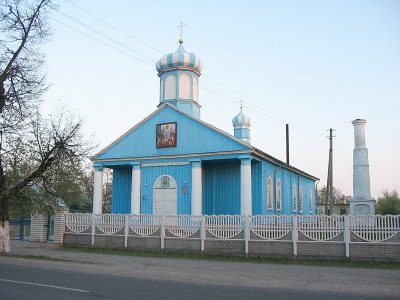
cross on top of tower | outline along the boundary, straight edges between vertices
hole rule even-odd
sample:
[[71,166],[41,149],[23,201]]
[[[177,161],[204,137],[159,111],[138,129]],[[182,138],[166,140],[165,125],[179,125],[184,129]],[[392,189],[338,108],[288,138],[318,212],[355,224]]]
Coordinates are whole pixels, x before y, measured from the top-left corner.
[[180,36],[179,43],[181,43],[182,45],[183,41],[183,27],[187,26],[188,25],[184,24],[182,20],[181,20],[180,24],[176,27],[179,28],[180,28]]
[[243,105],[243,100],[241,98],[240,103],[240,108],[242,111]]

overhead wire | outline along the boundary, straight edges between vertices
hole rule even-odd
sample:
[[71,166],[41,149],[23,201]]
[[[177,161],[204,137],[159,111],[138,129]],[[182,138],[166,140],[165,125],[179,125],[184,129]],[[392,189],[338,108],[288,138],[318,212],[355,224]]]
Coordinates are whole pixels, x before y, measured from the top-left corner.
[[[203,82],[198,83],[210,92],[231,103],[238,104],[242,98],[250,99],[256,103],[256,104],[247,102],[246,107],[250,110],[255,112],[263,116],[280,121],[285,120],[292,120],[296,125],[298,127],[315,134],[322,134],[319,129],[323,126],[310,122],[298,117],[290,115],[285,111],[267,104],[261,101],[247,95],[241,91],[230,86],[205,74],[203,76],[221,85],[242,96],[238,98],[218,89],[215,87]],[[65,13],[58,11],[63,16],[92,31],[106,39],[142,57],[140,58],[118,48],[94,37],[60,21],[53,18],[53,20],[89,38],[142,62],[148,65],[154,66],[156,60],[137,50],[100,31]],[[65,0],[63,1],[69,4],[100,22],[121,33],[135,40],[158,53],[163,53],[149,44],[118,28],[106,21],[81,8],[72,2],[71,2]],[[265,106],[270,107],[270,110],[266,110]],[[259,104],[263,106],[261,109],[257,104]]]
[[203,75],[203,76],[212,80],[213,81],[217,82],[218,84],[222,85],[231,90],[241,95],[247,99],[251,99],[252,101],[256,102],[261,105],[269,107],[273,110],[275,110],[279,112],[283,115],[289,116],[287,117],[291,119],[296,119],[300,122],[302,122],[308,126],[312,127],[321,128],[325,128],[325,127],[319,124],[307,121],[300,118],[292,115],[283,110],[273,106],[265,102],[259,100],[246,94],[239,90],[231,87],[220,81],[206,74]]
[[73,3],[73,1],[68,1],[64,0],[65,3],[67,3],[77,9],[89,16],[104,24],[117,31],[134,40],[135,40],[140,43],[160,54],[164,53],[160,50],[155,48],[149,44],[141,40],[127,32],[122,30],[106,21],[85,10]]
[[151,63],[150,63],[131,54],[116,47],[105,42],[90,35],[83,32],[78,29],[75,28],[56,19],[52,18],[50,18],[54,21],[72,30],[81,34],[86,37],[98,42],[108,47],[113,49],[130,57],[140,61],[148,65],[153,67],[154,65]]
[[[258,114],[264,117],[269,117],[267,118],[273,119],[282,123],[283,117],[279,115],[272,112],[268,112],[266,111],[254,104],[246,104],[246,108],[257,113]],[[237,104],[238,104],[238,99],[237,101],[235,97],[228,95],[224,92],[203,82],[201,84],[205,89],[218,96],[232,103]],[[303,130],[313,134],[320,135],[323,133],[324,129],[318,130],[317,129],[313,127],[307,126],[307,124],[302,125],[304,124],[297,123],[296,127],[304,129]]]
[[60,14],[73,21],[86,28],[107,39],[120,46],[141,56],[150,62],[152,62],[156,59],[148,56],[140,51],[139,51],[112,37],[92,27],[73,17],[67,14],[60,11],[56,11]]

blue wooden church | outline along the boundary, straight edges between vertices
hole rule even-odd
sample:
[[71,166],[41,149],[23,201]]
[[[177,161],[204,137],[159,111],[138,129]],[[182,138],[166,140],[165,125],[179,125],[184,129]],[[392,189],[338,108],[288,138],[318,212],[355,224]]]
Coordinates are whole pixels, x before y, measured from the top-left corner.
[[283,162],[250,145],[250,119],[241,111],[233,120],[234,136],[200,120],[199,89],[199,79],[203,65],[196,54],[185,52],[181,38],[176,52],[163,56],[156,65],[160,82],[160,101],[157,109],[100,152],[93,158],[94,174],[94,186],[93,213],[102,213],[102,196],[103,168],[113,169],[112,196],[112,213],[172,215],[180,214],[205,215],[253,215],[264,214],[301,215],[316,214],[316,184],[317,178]]

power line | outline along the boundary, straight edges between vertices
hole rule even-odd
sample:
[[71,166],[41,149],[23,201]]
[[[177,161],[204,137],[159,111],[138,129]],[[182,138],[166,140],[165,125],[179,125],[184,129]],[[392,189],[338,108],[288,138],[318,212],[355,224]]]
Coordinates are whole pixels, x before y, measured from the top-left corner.
[[163,54],[163,52],[158,49],[155,48],[149,44],[122,30],[113,25],[106,21],[94,15],[78,6],[71,1],[71,2],[64,0],[64,2],[65,2],[79,10],[83,12],[89,16],[104,24],[117,31],[134,40],[146,46],[151,49],[160,54]]
[[105,42],[96,38],[81,31],[75,28],[60,21],[53,18],[50,18],[54,21],[68,28],[85,36],[88,38],[98,42],[117,51],[142,62],[153,67],[154,65],[133,55]]
[[[250,110],[255,112],[264,117],[266,117],[277,120],[277,121],[281,121],[289,118],[284,118],[278,114],[277,114],[273,112],[268,112],[260,108],[253,104],[247,104],[246,107]],[[218,96],[225,99],[230,102],[236,104],[240,103],[235,97],[228,95],[223,91],[222,91],[203,82],[200,83],[205,89]],[[313,134],[321,135],[322,132],[306,125],[306,124],[302,125],[301,126],[299,121],[296,121],[297,125],[297,128],[301,128],[306,131]]]
[[246,99],[250,99],[255,102],[264,106],[267,106],[274,110],[279,111],[282,115],[287,115],[289,119],[296,119],[305,124],[310,124],[307,126],[317,127],[321,129],[326,127],[322,125],[307,121],[295,116],[289,114],[285,111],[276,107],[270,105],[266,102],[261,101],[250,96],[246,94],[241,91],[231,87],[220,81],[206,74],[203,75],[203,76],[210,79],[227,88],[245,97]]
[[80,24],[81,26],[85,27],[103,37],[127,49],[128,50],[133,52],[152,62],[154,61],[154,59],[139,51],[133,48],[106,34],[92,27],[73,17],[60,11],[57,11],[58,13],[75,22],[76,23]]
[[[298,117],[292,116],[285,111],[267,104],[245,94],[239,90],[231,87],[224,83],[211,77],[211,76],[205,74],[204,76],[209,79],[212,80],[236,93],[246,97],[246,99],[250,99],[257,104],[246,105],[249,109],[263,116],[280,121],[289,119],[294,121],[293,122],[298,125],[296,127],[301,128],[306,131],[320,134],[320,131],[315,129],[321,127]],[[129,53],[111,45],[60,21],[53,19],[57,22],[85,36],[109,47],[144,63],[154,66],[155,60],[139,51],[96,29],[86,24],[81,21],[62,12],[59,12],[60,14],[84,27],[85,27],[118,45],[123,47],[128,50],[131,51],[144,58],[142,59],[132,55]],[[111,28],[135,40],[157,52],[162,53],[161,51],[157,49],[126,32],[121,30],[104,20],[92,14],[72,3],[64,0],[65,2]],[[216,88],[206,84],[203,81],[199,84],[212,93],[232,103],[237,104],[240,102],[236,98]],[[271,107],[271,110],[276,110],[267,112],[264,106]],[[257,103],[262,105],[262,108],[258,107]]]

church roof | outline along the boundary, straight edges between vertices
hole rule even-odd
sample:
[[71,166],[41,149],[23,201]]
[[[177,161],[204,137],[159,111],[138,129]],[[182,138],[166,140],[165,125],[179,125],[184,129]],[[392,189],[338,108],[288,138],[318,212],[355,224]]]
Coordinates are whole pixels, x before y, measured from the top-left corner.
[[[95,163],[100,163],[105,160],[111,159],[103,157],[104,154],[114,146],[126,138],[134,131],[149,120],[153,118],[163,110],[167,108],[170,108],[179,113],[194,121],[199,124],[201,124],[206,127],[232,141],[242,146],[233,151],[239,153],[245,153],[252,154],[260,158],[278,165],[285,169],[291,170],[298,174],[300,174],[313,180],[319,180],[318,178],[313,176],[290,165],[248,144],[226,132],[213,126],[186,113],[167,103],[165,103],[152,113],[140,122],[134,126],[130,129],[124,134],[108,146],[95,155],[91,160]],[[193,154],[194,155],[198,155],[201,153]]]
[[[235,143],[240,145],[242,150],[247,149],[246,151],[253,151],[255,148],[248,144],[226,132],[216,127],[211,125],[188,114],[172,105],[168,103],[163,103],[159,108],[145,118],[140,122],[135,125],[125,133],[112,143],[106,147],[96,154],[92,159],[94,161],[103,159],[102,157],[104,153],[105,153],[111,148],[118,143],[124,139],[131,133],[161,112],[163,110],[167,108],[173,109],[173,110],[202,125],[221,135]],[[205,144],[202,141],[201,144]]]
[[168,54],[163,56],[156,64],[156,68],[158,72],[162,72],[170,69],[183,68],[188,68],[193,69],[201,73],[203,66],[200,60],[195,54],[186,52],[183,47],[183,41],[184,40],[180,39],[180,44],[177,50],[173,53]]

